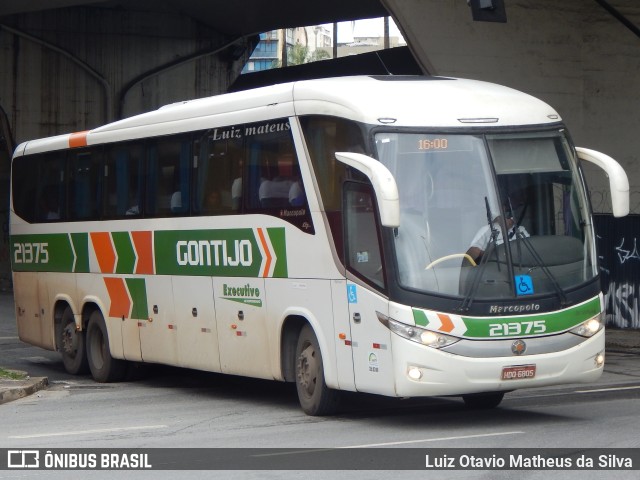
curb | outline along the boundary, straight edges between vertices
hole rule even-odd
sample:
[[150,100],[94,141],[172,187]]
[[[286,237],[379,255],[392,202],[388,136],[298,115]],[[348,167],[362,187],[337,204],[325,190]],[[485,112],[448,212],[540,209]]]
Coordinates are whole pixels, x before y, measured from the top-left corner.
[[31,377],[24,380],[8,380],[0,382],[0,405],[15,400],[31,395],[34,393],[47,387],[49,383],[48,381],[48,377]]

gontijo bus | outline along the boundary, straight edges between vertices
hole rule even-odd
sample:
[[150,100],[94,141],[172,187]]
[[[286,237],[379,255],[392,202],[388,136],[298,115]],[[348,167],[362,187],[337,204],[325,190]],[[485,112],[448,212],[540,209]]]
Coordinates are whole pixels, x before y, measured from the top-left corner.
[[73,374],[89,371],[98,383],[121,379],[129,362],[150,362],[296,383],[301,406],[310,416],[333,412],[341,390],[405,397],[460,395],[471,407],[494,407],[513,389],[596,380],[604,364],[603,298],[600,290],[594,232],[580,159],[596,163],[609,175],[613,213],[618,217],[628,213],[628,179],[619,164],[602,153],[575,147],[557,112],[543,102],[512,89],[481,82],[448,78],[362,76],[294,82],[175,104],[88,131],[25,142],[16,149],[12,167],[10,243],[18,330],[22,341],[61,353],[66,370]]

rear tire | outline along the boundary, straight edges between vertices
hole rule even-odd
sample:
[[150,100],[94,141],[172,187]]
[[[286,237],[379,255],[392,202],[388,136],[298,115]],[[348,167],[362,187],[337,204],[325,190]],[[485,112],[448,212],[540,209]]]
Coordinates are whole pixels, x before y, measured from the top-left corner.
[[488,392],[486,393],[473,394],[467,395],[463,395],[462,398],[465,403],[466,407],[472,409],[489,409],[496,408],[502,401],[504,396],[504,392]]
[[102,383],[116,382],[123,379],[127,371],[127,365],[126,361],[113,358],[110,353],[107,329],[102,314],[96,310],[90,316],[86,333],[87,347],[87,357],[90,370],[95,381]]
[[74,316],[71,308],[67,306],[64,311],[61,320],[59,328],[57,341],[58,349],[61,354],[63,363],[66,371],[70,374],[76,375],[88,373],[89,369],[87,358],[85,336],[85,331],[77,330]]
[[333,414],[337,409],[339,401],[339,392],[328,388],[325,383],[322,357],[318,342],[313,330],[309,325],[305,325],[300,332],[297,343],[295,361],[296,387],[300,404],[305,413],[312,416],[321,416]]

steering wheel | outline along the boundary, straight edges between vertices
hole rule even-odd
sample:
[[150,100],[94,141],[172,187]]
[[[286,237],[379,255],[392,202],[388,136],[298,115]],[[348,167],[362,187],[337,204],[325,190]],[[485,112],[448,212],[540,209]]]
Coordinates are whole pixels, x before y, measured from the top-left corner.
[[430,269],[439,264],[445,261],[458,258],[463,258],[467,260],[472,266],[477,266],[475,261],[469,254],[465,253],[455,253],[457,254],[452,254],[441,257],[433,261],[426,266],[425,269],[426,270]]

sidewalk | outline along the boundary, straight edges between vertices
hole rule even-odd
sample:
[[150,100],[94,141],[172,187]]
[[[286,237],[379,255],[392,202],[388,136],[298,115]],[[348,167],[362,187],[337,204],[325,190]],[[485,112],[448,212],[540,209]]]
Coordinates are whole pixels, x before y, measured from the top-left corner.
[[45,388],[48,386],[48,377],[29,377],[27,373],[8,370],[7,371],[18,374],[24,377],[20,379],[13,379],[0,377],[0,405],[21,398],[25,397]]
[[633,353],[640,355],[640,329],[622,329],[610,327],[606,327],[606,351]]
[[[29,377],[27,373],[23,372],[16,372],[24,374],[25,378],[17,380],[0,377],[0,405],[32,394],[47,387],[49,383],[47,377]],[[640,330],[636,329],[620,329],[608,328],[606,331],[606,350],[612,352],[636,354],[640,356]]]

